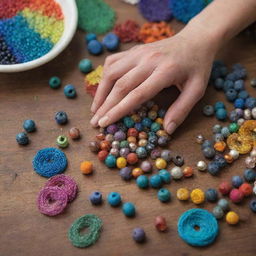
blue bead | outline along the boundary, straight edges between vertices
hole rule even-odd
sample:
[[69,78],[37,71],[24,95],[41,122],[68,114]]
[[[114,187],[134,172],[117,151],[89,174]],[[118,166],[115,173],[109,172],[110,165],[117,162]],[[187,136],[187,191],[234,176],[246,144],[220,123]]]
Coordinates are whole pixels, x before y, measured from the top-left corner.
[[92,61],[88,59],[84,59],[80,61],[78,66],[80,71],[84,73],[88,73],[92,71]]
[[125,216],[130,217],[134,217],[136,213],[136,209],[133,203],[129,202],[127,202],[123,204],[122,209],[123,212]]
[[214,68],[211,70],[210,79],[214,81],[215,80],[221,76],[221,73],[219,69],[215,68]]
[[233,176],[232,179],[232,183],[233,187],[238,188],[242,185],[243,181],[243,179],[239,176]]
[[243,109],[245,104],[245,103],[244,99],[240,98],[237,98],[234,103],[234,107],[237,108]]
[[145,147],[139,147],[136,149],[136,153],[138,157],[138,158],[143,159],[141,158],[146,158],[147,156],[147,151]]
[[127,128],[131,128],[134,127],[135,123],[131,117],[126,116],[126,117],[123,118],[123,122],[124,124]]
[[238,98],[240,98],[245,99],[249,97],[249,95],[247,91],[245,90],[243,90],[238,93]]
[[119,173],[123,180],[127,181],[132,179],[132,168],[130,167],[125,167],[121,169]]
[[158,192],[157,197],[158,195],[158,199],[162,202],[166,202],[170,201],[171,195],[171,194],[169,190],[165,188],[161,188]]
[[152,130],[150,131],[157,132],[159,129],[160,131],[161,125],[159,123],[153,122],[150,129]]
[[61,83],[61,81],[59,77],[53,76],[55,77],[52,77],[50,78],[48,84],[49,82],[49,84],[52,89],[56,89],[60,87]]
[[64,95],[68,98],[75,98],[76,96],[76,90],[74,86],[70,84],[69,84],[65,86],[64,89]]
[[214,159],[214,162],[218,165],[220,169],[226,167],[227,165],[227,163],[225,159],[222,155],[216,155]]
[[148,188],[149,184],[149,181],[148,177],[144,175],[139,175],[141,176],[137,177],[136,182],[138,187],[143,189]]
[[169,172],[165,169],[163,169],[159,171],[159,174],[163,182],[163,183],[167,183],[167,184],[171,182],[171,176]]
[[222,198],[222,199],[219,200],[217,204],[217,205],[221,207],[223,211],[227,211],[229,208],[229,204],[228,200]]
[[216,152],[215,152],[214,148],[210,147],[205,147],[202,151],[203,154],[206,158],[211,159],[214,157]]
[[223,89],[224,83],[224,79],[219,77],[220,78],[217,78],[214,82],[214,87],[219,90],[219,89]]
[[201,149],[203,149],[207,147],[213,147],[214,144],[213,141],[209,140],[205,140],[201,146]]
[[244,66],[240,63],[236,63],[232,65],[232,69],[235,70],[245,69],[244,68]]
[[256,98],[250,97],[246,99],[245,102],[245,107],[251,109],[255,107],[256,107]]
[[158,115],[160,118],[164,118],[165,114],[166,114],[166,110],[164,109],[159,109],[158,111]]
[[150,184],[152,188],[160,188],[162,185],[162,180],[160,176],[160,175],[155,174],[157,175],[152,175],[149,179]]
[[103,47],[101,43],[99,41],[95,40],[91,40],[91,42],[90,40],[87,46],[87,48],[90,54],[94,55],[98,55],[102,53],[103,51]]
[[68,118],[66,112],[62,111],[60,111],[55,114],[55,119],[57,123],[63,125],[61,124],[66,124],[68,122]]
[[105,160],[105,165],[110,168],[112,168],[116,167],[116,157],[112,155],[108,155]]
[[225,137],[223,138],[227,138],[230,134],[229,128],[228,127],[223,127],[221,130],[221,134]]
[[256,199],[252,199],[250,202],[250,209],[254,212],[256,213]]
[[237,122],[237,121],[240,117],[238,112],[236,110],[232,110],[229,115],[229,118],[231,122]]
[[118,49],[119,45],[119,38],[116,34],[112,33],[107,33],[109,34],[105,35],[102,41],[103,45],[108,49],[106,50],[113,51],[114,51]]
[[89,198],[92,204],[95,205],[100,205],[102,202],[102,194],[98,191],[96,191],[92,193],[91,194]]
[[29,143],[29,139],[26,133],[24,132],[20,132],[22,133],[18,133],[16,136],[16,140],[18,144],[23,145],[27,145]]
[[233,81],[237,80],[237,77],[235,73],[233,72],[228,74],[227,73],[226,79],[229,80]]
[[227,117],[227,113],[226,109],[222,108],[220,108],[216,111],[215,115],[218,120],[222,121],[226,119]]
[[115,192],[112,192],[108,194],[107,199],[108,203],[112,206],[115,207],[119,205],[120,205],[121,201],[121,197],[119,193]]
[[225,109],[225,106],[223,102],[219,101],[220,102],[216,102],[214,105],[214,110],[217,111],[219,109]]
[[158,137],[155,135],[151,136],[148,138],[148,143],[150,143],[156,145],[157,145],[158,141]]
[[203,110],[203,114],[206,116],[210,116],[214,115],[214,107],[211,105],[207,105],[205,106],[204,106]]
[[218,197],[218,193],[217,193],[216,189],[213,189],[211,188],[209,189],[205,192],[206,200],[210,202],[214,202],[217,201]]
[[219,206],[218,205],[214,207],[212,212],[215,218],[218,219],[219,219],[223,218],[224,214],[224,213],[223,209]]
[[146,117],[142,119],[142,124],[145,128],[146,127],[150,128],[152,123],[152,120],[150,118]]
[[228,71],[227,67],[225,66],[221,67],[220,66],[219,72],[220,70],[220,75],[223,77],[227,75]]
[[228,89],[226,92],[226,97],[228,101],[233,102],[237,97],[237,91],[234,89]]
[[88,33],[87,35],[86,33],[85,39],[87,43],[88,43],[93,40],[96,40],[97,38],[96,34],[92,33]]
[[234,89],[237,91],[245,90],[244,89],[244,80],[240,80],[242,79],[235,81],[234,85]]
[[132,233],[132,236],[135,242],[140,243],[144,242],[146,238],[146,236],[144,230],[141,228],[135,228]]
[[244,174],[244,179],[248,182],[254,182],[256,179],[256,172],[252,169],[245,169]]
[[139,131],[143,131],[143,127],[142,123],[135,123],[134,127],[137,131],[141,132]]
[[147,152],[151,152],[154,148],[155,150],[155,145],[151,143],[148,143],[145,148],[146,148]]
[[208,172],[212,175],[217,175],[219,173],[220,169],[219,164],[214,161],[212,162],[210,162],[207,167]]
[[234,88],[234,84],[233,81],[227,80],[225,80],[223,87],[224,92],[228,91],[229,89],[233,89]]
[[32,120],[25,120],[23,123],[23,128],[24,128],[26,132],[34,132],[36,129],[36,125],[34,121]]

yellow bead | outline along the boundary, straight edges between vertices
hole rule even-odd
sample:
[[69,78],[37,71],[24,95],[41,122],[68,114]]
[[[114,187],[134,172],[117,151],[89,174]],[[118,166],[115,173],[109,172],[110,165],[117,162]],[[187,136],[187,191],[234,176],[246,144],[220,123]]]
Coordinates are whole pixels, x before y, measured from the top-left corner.
[[157,158],[155,162],[155,164],[156,168],[160,170],[161,169],[165,169],[167,165],[167,162],[162,158]]
[[137,141],[136,137],[132,136],[129,136],[127,139],[128,142],[131,143],[135,143],[136,145]]
[[165,136],[169,136],[165,130],[158,130],[156,134],[158,134],[156,135],[160,137]]
[[134,168],[132,171],[132,175],[135,179],[136,178],[141,175],[143,174],[143,170],[140,168]]
[[155,122],[161,124],[159,125],[163,125],[163,119],[161,118],[157,118],[155,121]]
[[124,157],[121,157],[117,158],[116,164],[119,169],[126,167],[127,163],[126,159]]
[[189,198],[189,190],[185,188],[181,188],[177,190],[177,198],[182,201],[188,200]]
[[238,214],[232,211],[229,211],[226,215],[226,222],[231,225],[234,225],[238,223],[239,222],[239,218]]
[[139,115],[138,114],[134,114],[130,117],[134,120],[133,121],[137,123],[141,121],[141,119]]
[[190,196],[192,201],[192,202],[196,204],[200,204],[204,202],[205,198],[204,192],[200,189],[195,189],[193,190],[192,191]]

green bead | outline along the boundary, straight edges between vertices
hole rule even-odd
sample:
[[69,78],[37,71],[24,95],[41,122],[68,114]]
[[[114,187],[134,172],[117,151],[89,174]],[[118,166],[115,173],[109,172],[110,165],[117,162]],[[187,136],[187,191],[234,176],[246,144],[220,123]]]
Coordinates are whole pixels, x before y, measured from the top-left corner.
[[239,127],[240,126],[236,123],[232,123],[229,125],[229,129],[230,133],[234,133],[238,131]]
[[129,146],[129,142],[126,140],[124,140],[120,142],[120,148],[128,148]]
[[128,128],[132,128],[133,127],[135,123],[131,117],[129,116],[125,117],[124,116],[123,121],[124,125]]
[[67,136],[61,135],[57,137],[56,143],[59,147],[63,148],[66,148],[69,144]]
[[151,124],[151,131],[156,132],[159,130],[160,130],[161,126],[159,123],[154,122],[154,123]]
[[157,197],[158,195],[158,199],[162,202],[166,202],[170,201],[171,195],[170,191],[168,189],[162,188],[158,191]]
[[61,83],[61,81],[59,77],[55,76],[53,77],[51,77],[49,81],[49,84],[52,89],[56,89],[60,87]]
[[91,60],[87,59],[84,59],[80,61],[78,66],[81,72],[86,73],[88,73],[92,71],[92,64]]

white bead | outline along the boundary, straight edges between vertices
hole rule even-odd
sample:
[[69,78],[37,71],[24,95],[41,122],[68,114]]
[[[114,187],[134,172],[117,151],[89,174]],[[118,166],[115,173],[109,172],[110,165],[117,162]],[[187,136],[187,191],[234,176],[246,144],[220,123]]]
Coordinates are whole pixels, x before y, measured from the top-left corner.
[[239,120],[238,118],[237,124],[240,126],[246,121],[242,118],[240,118]]
[[245,163],[246,167],[251,169],[254,168],[256,163],[255,162],[254,158],[253,158],[249,156],[247,158],[246,156]]
[[245,109],[244,112],[244,119],[249,120],[251,119],[251,110],[249,109]]
[[170,172],[173,179],[181,179],[183,177],[183,173],[181,168],[177,166],[173,168],[172,168]]
[[256,196],[256,186],[254,184],[253,190],[253,192]]
[[135,152],[137,148],[137,145],[134,143],[129,143],[129,147],[131,152]]
[[237,150],[231,149],[233,150],[230,150],[229,154],[231,155],[234,160],[238,159],[239,155],[239,152]]
[[120,156],[119,155],[119,150],[115,148],[113,148],[110,150],[110,154],[116,157]]
[[196,141],[198,144],[202,144],[204,140],[204,139],[203,135],[200,134],[196,136]]
[[112,144],[112,148],[119,149],[120,145],[120,142],[118,141],[113,141]]
[[203,161],[199,161],[197,164],[197,169],[201,171],[205,171],[207,167],[207,164]]
[[252,118],[255,119],[256,119],[256,107],[255,107],[251,110]]

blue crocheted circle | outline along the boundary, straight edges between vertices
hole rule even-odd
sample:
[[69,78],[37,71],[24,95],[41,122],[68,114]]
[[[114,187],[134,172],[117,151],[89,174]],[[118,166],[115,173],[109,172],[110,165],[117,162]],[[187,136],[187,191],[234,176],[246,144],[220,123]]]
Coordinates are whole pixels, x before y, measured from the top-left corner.
[[33,165],[35,172],[44,177],[48,178],[53,176],[64,172],[67,166],[67,159],[64,153],[60,150],[56,148],[45,148],[38,151],[33,160]]
[[174,17],[178,20],[184,23],[186,23],[204,9],[207,4],[205,0],[169,0],[169,6],[171,10]]
[[219,229],[217,220],[211,213],[206,210],[202,209],[190,209],[181,215],[178,221],[178,231],[179,235],[184,241],[190,245],[199,247],[206,246],[213,243],[218,234]]

